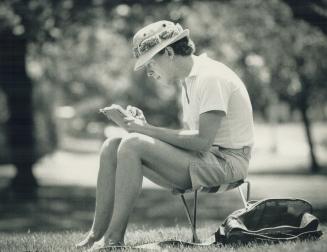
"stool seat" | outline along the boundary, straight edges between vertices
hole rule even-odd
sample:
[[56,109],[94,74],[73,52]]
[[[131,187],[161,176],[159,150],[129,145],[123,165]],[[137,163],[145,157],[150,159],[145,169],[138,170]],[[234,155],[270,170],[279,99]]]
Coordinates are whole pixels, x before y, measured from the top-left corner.
[[[198,192],[215,193],[221,193],[226,191],[231,190],[238,187],[244,183],[245,183],[244,179],[239,180],[234,182],[218,185],[220,186],[206,187],[202,187],[197,190]],[[192,189],[180,189],[174,188],[172,191],[173,194],[177,195],[194,192],[194,190]]]

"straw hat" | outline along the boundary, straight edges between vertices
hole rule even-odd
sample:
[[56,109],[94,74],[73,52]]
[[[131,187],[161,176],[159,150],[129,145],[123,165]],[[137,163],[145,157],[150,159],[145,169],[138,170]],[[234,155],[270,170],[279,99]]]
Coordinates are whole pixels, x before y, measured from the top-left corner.
[[133,39],[133,49],[134,55],[137,59],[134,69],[136,71],[140,69],[145,66],[148,61],[150,61],[153,56],[166,47],[171,44],[189,35],[189,30],[187,29],[184,30],[179,23],[175,24],[169,21],[163,20],[148,25],[140,30],[136,33]]

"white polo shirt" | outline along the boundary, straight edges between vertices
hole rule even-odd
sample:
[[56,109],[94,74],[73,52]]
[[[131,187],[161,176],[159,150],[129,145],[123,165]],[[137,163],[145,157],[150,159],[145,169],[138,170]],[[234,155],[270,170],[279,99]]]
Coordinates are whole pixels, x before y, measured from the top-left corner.
[[192,55],[194,62],[192,69],[189,75],[185,80],[185,84],[182,89],[182,97],[183,123],[190,129],[199,130],[199,118],[200,114],[210,111],[215,110],[223,111],[225,114],[217,131],[214,144],[222,147],[238,149],[247,146],[252,146],[254,142],[254,133],[252,107],[248,93],[244,84],[236,74],[229,68],[223,64],[213,60],[203,54],[199,56]]

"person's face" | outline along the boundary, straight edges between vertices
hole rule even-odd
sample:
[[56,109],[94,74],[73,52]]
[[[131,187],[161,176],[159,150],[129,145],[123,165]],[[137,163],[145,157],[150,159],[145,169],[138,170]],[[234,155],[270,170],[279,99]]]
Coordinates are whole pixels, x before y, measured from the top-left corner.
[[172,84],[174,81],[174,73],[172,65],[173,63],[166,50],[164,54],[158,54],[153,57],[146,66],[146,69],[148,77],[152,77],[157,81],[162,84]]

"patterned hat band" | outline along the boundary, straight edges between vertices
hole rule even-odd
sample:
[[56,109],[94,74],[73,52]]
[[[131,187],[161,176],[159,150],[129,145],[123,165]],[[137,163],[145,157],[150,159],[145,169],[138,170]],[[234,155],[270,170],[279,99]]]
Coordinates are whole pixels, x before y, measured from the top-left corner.
[[164,41],[172,38],[178,36],[182,31],[183,33],[183,29],[178,23],[174,26],[164,30],[161,32],[143,40],[142,42],[138,44],[138,46],[133,48],[134,55],[136,58],[140,58],[139,57]]

